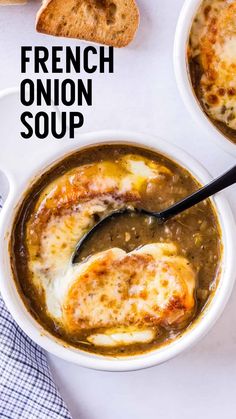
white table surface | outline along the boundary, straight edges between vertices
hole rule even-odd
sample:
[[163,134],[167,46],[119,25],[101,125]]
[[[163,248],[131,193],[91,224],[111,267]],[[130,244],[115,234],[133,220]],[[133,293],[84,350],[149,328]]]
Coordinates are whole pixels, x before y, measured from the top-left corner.
[[[209,334],[194,349],[163,365],[143,371],[128,373],[110,373],[93,371],[81,368],[50,355],[48,357],[57,384],[75,419],[152,419],[156,418],[163,419],[235,418],[236,406],[236,329],[235,325],[236,313],[236,289],[223,315]],[[216,147],[201,127],[195,124],[185,109],[177,90],[174,77],[172,61],[172,49],[176,22],[183,0],[138,0],[141,11],[141,25],[136,39],[130,47],[115,51],[115,75],[94,75],[94,104],[92,108],[84,109],[86,120],[82,132],[100,129],[118,128],[140,131],[157,135],[186,149],[203,163],[213,175],[219,174],[233,164],[234,158]],[[34,15],[39,5],[39,1],[32,1],[28,6],[0,8],[0,89],[18,85],[21,78],[20,71],[20,45],[79,45],[77,41],[55,39],[34,33]],[[226,193],[236,216],[236,200],[235,187],[231,187]],[[4,138],[0,137],[1,150],[4,150]],[[53,147],[60,147],[60,142],[56,142]],[[30,147],[34,147],[31,141]]]

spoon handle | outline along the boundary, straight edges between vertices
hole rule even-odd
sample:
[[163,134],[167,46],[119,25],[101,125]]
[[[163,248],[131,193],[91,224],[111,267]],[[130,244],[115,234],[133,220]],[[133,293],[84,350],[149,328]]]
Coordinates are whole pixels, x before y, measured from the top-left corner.
[[186,198],[173,205],[167,209],[158,214],[158,216],[163,222],[186,210],[199,203],[220,191],[236,183],[236,165],[221,176],[216,179],[192,194]]

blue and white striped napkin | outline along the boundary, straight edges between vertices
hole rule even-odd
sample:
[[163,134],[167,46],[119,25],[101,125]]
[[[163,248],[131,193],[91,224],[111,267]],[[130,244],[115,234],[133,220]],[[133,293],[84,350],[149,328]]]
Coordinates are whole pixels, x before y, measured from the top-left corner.
[[[15,322],[8,311],[0,295],[0,418],[17,419],[59,419],[61,418],[72,419],[67,407],[57,389],[52,377],[44,351],[28,338]],[[0,197],[0,208],[2,199]]]

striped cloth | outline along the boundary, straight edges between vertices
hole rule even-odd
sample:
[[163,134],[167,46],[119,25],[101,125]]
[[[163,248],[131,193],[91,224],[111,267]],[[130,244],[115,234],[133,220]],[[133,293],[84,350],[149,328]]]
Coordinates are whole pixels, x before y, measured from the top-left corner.
[[56,387],[52,377],[44,351],[40,348],[27,337],[14,321],[7,309],[3,301],[0,296],[0,418],[17,419],[58,419],[63,418],[68,419],[72,419],[70,414],[63,400]]

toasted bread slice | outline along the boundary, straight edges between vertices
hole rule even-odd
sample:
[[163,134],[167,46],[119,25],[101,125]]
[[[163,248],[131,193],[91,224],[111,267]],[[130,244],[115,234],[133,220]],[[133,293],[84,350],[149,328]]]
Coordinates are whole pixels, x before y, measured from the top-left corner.
[[135,0],[49,0],[44,2],[37,15],[36,22],[36,27],[37,31],[47,34],[57,36],[76,38],[82,39],[107,45],[117,47],[123,47],[129,44],[133,39],[139,24],[139,12]]

